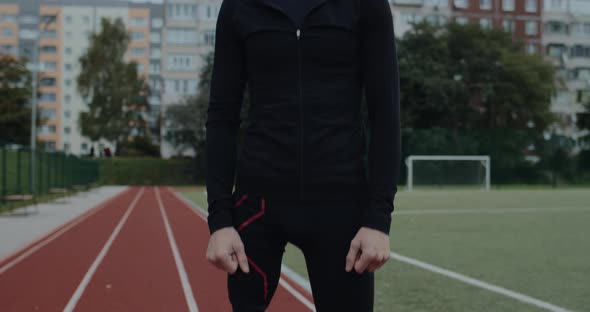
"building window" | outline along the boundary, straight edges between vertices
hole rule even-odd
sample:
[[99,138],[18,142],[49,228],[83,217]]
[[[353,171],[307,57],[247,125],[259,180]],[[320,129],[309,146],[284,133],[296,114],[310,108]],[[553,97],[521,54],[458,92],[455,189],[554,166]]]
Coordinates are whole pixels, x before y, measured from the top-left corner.
[[45,61],[41,63],[41,69],[42,71],[51,72],[55,71],[57,68],[57,63],[52,61]]
[[39,80],[39,85],[45,87],[54,87],[56,84],[56,79],[54,78],[49,77],[45,77]]
[[17,19],[16,15],[12,14],[0,14],[0,22],[8,23],[12,22],[16,22],[17,20]]
[[562,0],[551,0],[550,3],[551,8],[562,8]]
[[145,69],[145,68],[144,64],[136,64],[136,69],[139,74],[143,73]]
[[204,33],[204,43],[208,45],[214,45],[215,43],[215,31],[213,30],[209,30]]
[[512,20],[503,20],[503,23],[502,23],[504,31],[509,33],[513,33],[515,29],[514,25],[515,25],[514,21]]
[[73,67],[72,68],[72,64],[68,63],[65,63],[64,66],[65,71],[71,71]]
[[71,55],[72,53],[72,49],[70,48],[66,48],[65,51],[66,56],[67,55]]
[[41,53],[50,54],[56,54],[57,52],[57,50],[56,46],[51,46],[51,45],[49,46],[42,46],[40,50],[41,50]]
[[526,0],[525,7],[526,12],[533,13],[537,12],[537,0]]
[[65,110],[67,111],[64,111],[64,118],[66,119],[70,119],[71,115],[71,112],[69,110]]
[[454,4],[456,8],[467,9],[468,7],[468,0],[454,0]]
[[163,27],[163,19],[161,18],[153,18],[151,27],[155,29],[159,29]]
[[84,23],[87,24],[91,23],[90,22],[90,17],[88,16],[83,16],[83,18],[82,18]]
[[71,24],[73,20],[72,16],[66,16],[65,19],[66,24]]
[[8,38],[13,37],[14,33],[14,30],[11,28],[3,28],[2,31],[2,36]]
[[574,57],[586,57],[590,56],[590,55],[587,55],[589,51],[588,50],[590,49],[586,48],[585,50],[584,46],[580,45],[576,45],[571,48],[571,56]]
[[131,53],[132,56],[139,57],[145,56],[146,50],[145,48],[132,48]]
[[484,29],[491,29],[492,25],[492,22],[490,18],[480,18],[479,23],[481,28]]
[[42,15],[41,18],[41,23],[46,24],[52,23],[56,21],[56,15]]
[[[47,141],[45,142],[44,143],[44,147],[45,151],[50,152],[55,152],[56,148],[56,143],[53,141]],[[55,133],[55,132],[56,131],[52,132]]]
[[65,95],[64,97],[64,101],[66,104],[70,104],[71,102],[71,96],[69,95]]
[[135,27],[146,27],[147,25],[147,19],[142,17],[135,17],[131,19],[131,25]]
[[[550,21],[546,23],[545,24],[545,29],[546,33],[559,34],[567,34],[567,24],[560,22],[554,21]],[[577,26],[580,25],[581,27],[581,24],[577,23],[573,23],[571,24],[572,34],[573,34],[577,33],[578,29],[582,28]]]
[[514,11],[514,0],[502,0],[502,7],[504,11]]
[[483,10],[491,10],[492,6],[492,0],[480,0],[479,3],[480,9]]
[[151,32],[149,38],[151,43],[160,43],[161,41],[161,37],[160,32]]
[[55,109],[41,109],[40,112],[40,117],[43,119],[47,120],[51,120],[55,118],[56,114],[56,113]]
[[57,38],[57,31],[55,30],[45,30],[41,33],[41,37],[47,39],[53,39]]
[[191,71],[196,69],[196,63],[195,56],[191,55],[179,54],[171,54],[167,56],[167,69],[175,71]]
[[469,21],[468,22],[468,18],[463,16],[458,16],[460,17],[455,17],[455,22],[460,25],[467,25]]
[[149,68],[149,74],[156,75],[160,74],[161,69],[160,68],[160,64],[158,63],[150,63]]
[[86,151],[88,147],[88,144],[86,143],[81,143],[81,149],[84,151]]
[[143,32],[132,32],[131,35],[131,40],[134,41],[141,41],[145,40],[145,33]]
[[525,31],[526,35],[537,35],[538,31],[538,26],[537,28],[538,23],[535,21],[526,21],[525,26]]
[[196,80],[183,80],[171,79],[166,81],[165,89],[167,93],[178,95],[192,95],[196,94],[198,85]]
[[69,135],[71,132],[71,128],[66,126],[65,128],[64,126],[64,134]]
[[533,55],[537,53],[537,46],[534,44],[527,44],[527,53],[531,55]]
[[41,125],[39,129],[39,133],[42,134],[55,134],[56,132],[56,127],[53,125]]
[[54,93],[41,93],[39,99],[40,102],[48,103],[52,103],[56,101],[56,94]]
[[38,24],[39,20],[40,19],[36,16],[30,15],[23,15],[25,16],[20,16],[20,23],[23,24],[33,25]]
[[65,79],[67,80],[64,80],[64,85],[67,87],[71,86],[72,82],[73,81],[69,79]]
[[158,79],[151,79],[149,84],[152,91],[160,91],[161,89],[161,81]]
[[0,45],[0,54],[5,54],[16,55],[18,51],[17,52],[17,47],[13,45]]
[[198,36],[196,30],[192,29],[180,28],[172,28],[167,31],[166,38],[167,43],[171,44],[188,45],[196,45]]
[[150,51],[150,58],[153,59],[159,59],[161,56],[161,52],[160,48],[152,48]]
[[71,147],[70,143],[66,142],[64,142],[64,144],[63,148],[65,153],[70,153],[71,151]]
[[196,4],[182,3],[178,3],[174,4],[167,4],[167,14],[168,18],[176,20],[190,20],[196,18]]

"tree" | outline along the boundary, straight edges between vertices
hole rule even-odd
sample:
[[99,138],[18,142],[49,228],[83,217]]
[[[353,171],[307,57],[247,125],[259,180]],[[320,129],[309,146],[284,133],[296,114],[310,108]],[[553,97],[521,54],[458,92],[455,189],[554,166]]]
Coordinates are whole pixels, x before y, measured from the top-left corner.
[[146,122],[143,116],[149,109],[147,98],[149,94],[149,89],[144,79],[138,75],[136,62],[125,62],[125,56],[130,38],[123,21],[119,18],[112,22],[104,17],[101,21],[101,31],[89,36],[90,44],[87,53],[80,58],[81,71],[77,79],[78,90],[83,97],[89,99],[88,111],[82,112],[78,121],[82,134],[95,142],[102,139],[112,142],[117,146],[121,143],[134,137],[148,135]]
[[398,43],[398,55],[400,68],[402,120],[406,153],[448,153],[471,154],[478,153],[491,155],[495,172],[494,177],[500,177],[502,169],[508,174],[517,166],[524,162],[524,156],[529,146],[537,146],[544,144],[543,133],[555,119],[550,109],[551,97],[554,87],[554,71],[552,65],[543,61],[542,56],[525,54],[522,43],[514,39],[512,35],[499,29],[484,30],[477,25],[460,25],[452,23],[439,28],[425,22],[415,25]]
[[[197,156],[204,155],[206,132],[205,126],[207,118],[207,111],[209,103],[209,94],[214,57],[214,52],[213,51],[203,56],[204,64],[200,74],[198,90],[196,95],[185,98],[179,103],[170,106],[166,112],[165,120],[167,131],[166,139],[172,143],[179,152],[189,149],[193,150]],[[247,115],[249,108],[248,92],[245,92],[244,101],[242,105],[242,117],[241,130],[239,136],[241,141],[243,137],[243,131],[248,124]]]
[[29,100],[31,96],[31,88],[32,74],[26,69],[26,64],[24,60],[18,60],[11,56],[5,55],[0,55],[0,130],[0,143],[13,143],[25,145],[29,143],[30,139],[30,123],[31,113],[29,105]]

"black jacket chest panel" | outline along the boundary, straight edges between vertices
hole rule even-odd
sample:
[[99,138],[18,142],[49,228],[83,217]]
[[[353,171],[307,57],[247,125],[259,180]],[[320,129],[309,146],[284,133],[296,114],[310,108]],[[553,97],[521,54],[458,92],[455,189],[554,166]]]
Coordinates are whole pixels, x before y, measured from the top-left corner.
[[[328,71],[339,68],[343,68],[343,63],[354,63],[358,57],[359,10],[357,0],[319,0],[317,5],[308,12],[303,25],[296,25],[292,18],[284,10],[268,0],[243,0],[237,1],[234,13],[234,25],[244,43],[248,66],[257,70],[248,78],[255,79],[260,78],[258,74],[266,73],[276,78],[277,70],[284,74],[290,72],[290,68],[296,60],[300,51],[305,67],[320,69],[314,76],[320,79],[329,78],[322,75],[322,69]],[[300,39],[297,38],[297,30],[300,30]]]

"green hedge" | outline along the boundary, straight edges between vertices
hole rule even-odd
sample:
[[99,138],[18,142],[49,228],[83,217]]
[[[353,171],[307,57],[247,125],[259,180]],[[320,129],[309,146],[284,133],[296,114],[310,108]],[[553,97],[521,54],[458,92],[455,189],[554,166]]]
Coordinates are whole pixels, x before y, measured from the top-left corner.
[[104,158],[99,160],[100,183],[104,185],[185,185],[198,183],[202,181],[201,175],[197,172],[194,160],[186,158],[172,159],[167,160],[155,158],[139,157],[127,157],[123,158]]

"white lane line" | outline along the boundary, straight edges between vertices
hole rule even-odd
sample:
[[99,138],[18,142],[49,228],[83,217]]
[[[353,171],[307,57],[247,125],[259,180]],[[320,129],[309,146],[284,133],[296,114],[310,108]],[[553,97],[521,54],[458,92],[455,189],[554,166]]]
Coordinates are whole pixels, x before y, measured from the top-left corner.
[[[200,217],[207,223],[207,218],[205,217],[209,214],[207,212],[195,203],[188,199],[183,195],[176,192],[168,188],[171,193],[178,199],[190,208],[190,210]],[[313,303],[312,303],[303,295],[282,278],[279,280],[279,284],[285,288],[289,292],[303,304],[312,311],[316,311]],[[305,289],[305,285],[299,285]],[[294,279],[295,283],[298,281]]]
[[128,190],[123,190],[122,192],[110,198],[71,220],[61,225],[62,229],[51,235],[45,234],[27,245],[23,248],[15,252],[1,260],[0,263],[20,253],[20,255],[0,268],[0,275],[19,263],[37,251],[58,238],[62,235],[93,215],[97,213],[110,203],[124,194]]
[[395,215],[416,215],[439,214],[493,214],[516,213],[523,213],[546,212],[577,212],[590,211],[587,207],[574,207],[552,208],[534,208],[504,208],[482,209],[426,209],[404,210],[397,211],[392,214]]
[[283,287],[288,291],[303,304],[309,309],[314,312],[316,311],[314,304],[310,302],[307,298],[294,288],[287,282],[282,278],[279,280],[279,284]]
[[422,268],[423,269],[449,277],[456,280],[503,295],[534,306],[551,311],[560,312],[570,312],[572,311],[540,300],[514,291],[498,286],[479,280],[470,277],[462,274],[445,269],[411,258],[392,252],[391,253],[391,257],[399,261]]
[[312,292],[311,286],[309,281],[304,277],[299,274],[284,264],[282,264],[281,267],[281,272],[291,279],[293,281],[304,289],[309,293],[311,294]]
[[179,276],[182,286],[185,297],[186,302],[190,312],[197,312],[199,311],[193,294],[191,285],[187,274],[176,242],[160,195],[159,189],[160,188],[156,187],[156,196],[159,206],[162,217],[163,218],[169,242],[172,249],[173,254]]
[[144,188],[142,187],[113,231],[111,235],[103,247],[92,264],[83,278],[81,282],[67,304],[63,311],[66,312],[72,312],[80,299],[98,267],[102,261],[127,220],[129,216],[134,209],[137,203],[144,191]]

